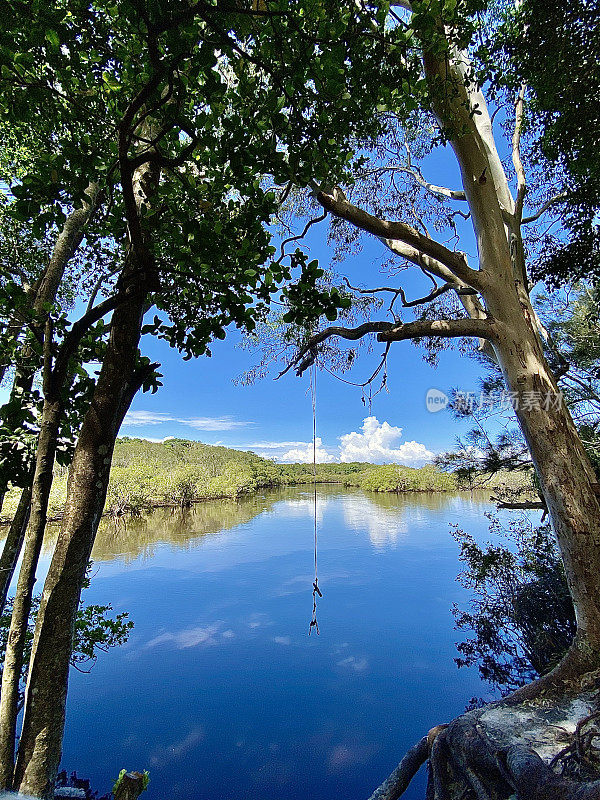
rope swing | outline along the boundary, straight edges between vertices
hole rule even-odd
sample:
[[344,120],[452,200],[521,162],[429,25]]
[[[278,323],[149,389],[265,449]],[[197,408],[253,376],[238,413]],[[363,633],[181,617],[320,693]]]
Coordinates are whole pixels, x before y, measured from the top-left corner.
[[312,597],[313,597],[312,617],[309,627],[309,637],[314,629],[317,635],[320,633],[317,618],[317,596],[322,598],[322,594],[318,586],[317,547],[318,533],[317,510],[317,498],[316,447],[316,365],[314,362],[311,367],[310,378],[310,388],[312,403],[313,425],[313,500],[314,522],[314,577]]

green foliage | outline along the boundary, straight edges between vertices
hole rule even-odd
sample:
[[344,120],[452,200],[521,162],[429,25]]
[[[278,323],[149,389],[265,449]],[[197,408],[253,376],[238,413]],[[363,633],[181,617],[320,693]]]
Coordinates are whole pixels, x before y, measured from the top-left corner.
[[91,665],[96,661],[98,652],[105,652],[114,647],[119,646],[127,642],[130,632],[134,628],[134,623],[128,619],[128,612],[122,612],[112,617],[108,614],[113,610],[111,605],[82,605],[79,610],[75,621],[74,644],[71,660],[72,665],[82,669],[81,664]]
[[[112,605],[81,604],[76,616],[74,632],[73,649],[70,664],[80,671],[88,672],[96,661],[99,652],[106,652],[110,649],[126,643],[134,626],[127,612],[111,615]],[[20,682],[21,699],[24,691],[32,645],[36,617],[40,603],[40,597],[33,598],[26,636],[23,663]],[[10,597],[0,618],[0,665],[4,660],[12,613],[13,601]],[[85,586],[90,585],[87,580]]]
[[365,490],[379,492],[454,491],[458,488],[456,480],[452,475],[443,472],[433,465],[427,465],[419,469],[398,465],[383,465],[374,467],[346,478],[343,483],[348,486],[357,486]]
[[[151,297],[152,319],[146,319],[142,333],[162,338],[188,358],[210,353],[210,341],[224,338],[229,324],[251,332],[265,316],[272,298],[283,289],[292,317],[311,325],[322,315],[333,321],[350,300],[336,288],[315,288],[321,270],[298,249],[288,261],[276,257],[270,240],[280,187],[352,180],[353,153],[378,136],[385,108],[410,117],[415,99],[390,87],[407,86],[425,92],[411,30],[387,26],[388,0],[369,4],[275,0],[266,16],[235,5],[142,2],[63,0],[53,4],[7,0],[0,42],[0,180],[5,189],[0,210],[0,263],[8,267],[0,282],[0,363],[13,366],[27,346],[34,371],[41,369],[45,319],[52,321],[50,354],[55,360],[76,328],[68,313],[76,296],[91,303],[122,288],[118,276],[131,255],[132,210],[127,198],[134,169],[151,162],[161,167],[160,179],[140,213],[152,264]],[[101,361],[110,327],[100,319],[88,324],[59,387],[68,400],[58,453],[66,464],[96,381],[82,365]],[[81,206],[91,182],[100,188],[98,207],[87,224],[71,268],[73,281],[64,281],[57,300],[34,313],[28,292],[40,276],[67,217]],[[35,392],[20,408],[27,408],[27,417],[7,407],[1,415],[3,483],[25,484],[37,429],[40,395]],[[184,494],[201,476],[174,477],[170,493]],[[160,384],[155,373],[144,382],[143,389],[154,391]],[[11,330],[13,312],[19,311],[17,330]],[[422,8],[419,25],[427,25],[428,13]],[[457,4],[447,3],[450,18]],[[156,134],[148,145],[148,131]]]
[[[119,774],[113,786],[112,791],[113,795],[116,794],[119,788],[123,781],[124,777],[127,773],[127,769],[122,769]],[[140,774],[142,775],[142,792],[146,790],[150,782],[149,772],[147,770]]]
[[473,593],[469,609],[463,610],[455,606],[454,611],[457,628],[470,632],[474,636],[456,644],[461,656],[455,660],[459,666],[477,666],[481,677],[503,693],[507,693],[551,670],[570,646],[576,630],[575,616],[561,560],[549,525],[533,527],[522,519],[512,521],[507,528],[502,528],[497,518],[492,518],[491,531],[506,538],[507,543],[481,545],[469,534],[457,528],[453,534],[460,545],[460,559],[465,566],[459,577],[460,582]]
[[[454,475],[460,488],[470,490],[478,488],[496,489],[503,488],[530,494],[535,491],[533,479],[533,467],[529,452],[519,431],[508,429],[494,436],[489,435],[480,425],[468,432],[464,439],[458,438],[455,450],[439,453],[434,460],[434,464],[440,469]],[[472,412],[459,412],[453,408],[457,417],[470,417]]]
[[515,90],[521,83],[527,86],[529,126],[534,133],[533,155],[539,164],[553,165],[559,176],[560,188],[565,196],[561,211],[570,233],[568,238],[549,234],[544,237],[544,247],[533,276],[558,286],[575,278],[600,277],[600,232],[597,222],[597,213],[600,208],[600,190],[597,178],[600,168],[600,112],[597,100],[600,90],[600,65],[598,59],[600,48],[600,3],[596,0],[560,0],[549,5],[540,0],[524,0],[508,10],[503,23],[488,46],[496,83],[508,85]]
[[[351,462],[347,463],[324,463],[316,465],[317,483],[346,483],[347,479],[366,469],[370,465],[362,462]],[[308,463],[295,463],[291,464],[276,464],[277,473],[280,477],[283,484],[297,485],[308,484],[314,482],[313,465]]]
[[281,481],[276,465],[251,453],[179,439],[168,440],[162,444],[136,439],[124,438],[117,441],[113,461],[107,499],[107,510],[117,514],[127,511],[138,511],[142,508],[161,504],[186,505],[196,500],[234,496],[255,491],[259,488],[280,485]]
[[[260,457],[253,453],[181,439],[174,439],[159,443],[124,436],[116,442],[107,496],[106,511],[116,516],[126,513],[138,514],[143,510],[163,505],[186,506],[196,501],[223,498],[234,498],[263,489],[291,485],[311,484],[314,480],[312,463],[279,464]],[[446,473],[431,464],[419,469],[395,465],[376,466],[367,463],[317,463],[317,482],[321,484],[336,483],[377,492],[452,491],[461,488],[454,475]],[[60,515],[66,498],[67,471],[56,467],[50,502],[49,517],[54,518]],[[17,505],[19,493],[15,489],[6,496],[2,519],[10,519]]]

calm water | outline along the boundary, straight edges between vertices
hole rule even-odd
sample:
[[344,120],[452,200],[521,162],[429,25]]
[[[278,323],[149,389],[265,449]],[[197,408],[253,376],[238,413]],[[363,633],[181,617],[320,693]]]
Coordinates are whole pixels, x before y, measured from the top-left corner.
[[[159,512],[142,519],[103,523],[94,553],[94,579],[85,594],[86,602],[111,603],[116,611],[127,610],[136,625],[128,645],[101,656],[89,675],[72,672],[62,766],[90,778],[95,788],[106,792],[122,767],[151,771],[147,800],[232,800],[237,797],[252,800],[331,800],[332,796],[365,800],[408,748],[431,727],[460,713],[472,696],[486,692],[474,671],[458,670],[453,661],[457,636],[449,608],[466,595],[456,581],[458,549],[448,530],[451,522],[483,537],[486,532],[487,501],[462,495],[376,496],[327,486],[319,491],[319,582],[324,595],[318,606],[319,636],[307,637],[312,607],[312,495],[299,488],[247,499],[200,504],[189,512]],[[424,776],[406,797],[421,798]]]

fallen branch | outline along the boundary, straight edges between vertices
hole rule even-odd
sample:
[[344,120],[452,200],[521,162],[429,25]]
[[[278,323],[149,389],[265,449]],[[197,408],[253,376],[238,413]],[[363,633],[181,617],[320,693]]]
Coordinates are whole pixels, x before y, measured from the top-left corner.
[[501,509],[524,510],[546,510],[547,508],[546,503],[539,501],[527,501],[519,502],[503,501],[495,497],[490,497],[491,501],[497,503],[497,508]]

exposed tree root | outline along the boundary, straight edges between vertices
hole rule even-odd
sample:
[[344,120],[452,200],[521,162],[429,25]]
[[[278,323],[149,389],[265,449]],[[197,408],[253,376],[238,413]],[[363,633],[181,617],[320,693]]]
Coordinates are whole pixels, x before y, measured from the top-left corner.
[[396,800],[402,796],[421,765],[428,762],[428,782],[425,800],[600,800],[600,671],[576,674],[575,667],[582,662],[576,658],[563,661],[553,673],[502,700],[468,712],[446,725],[438,726],[411,748],[391,775],[371,796],[370,800]]

